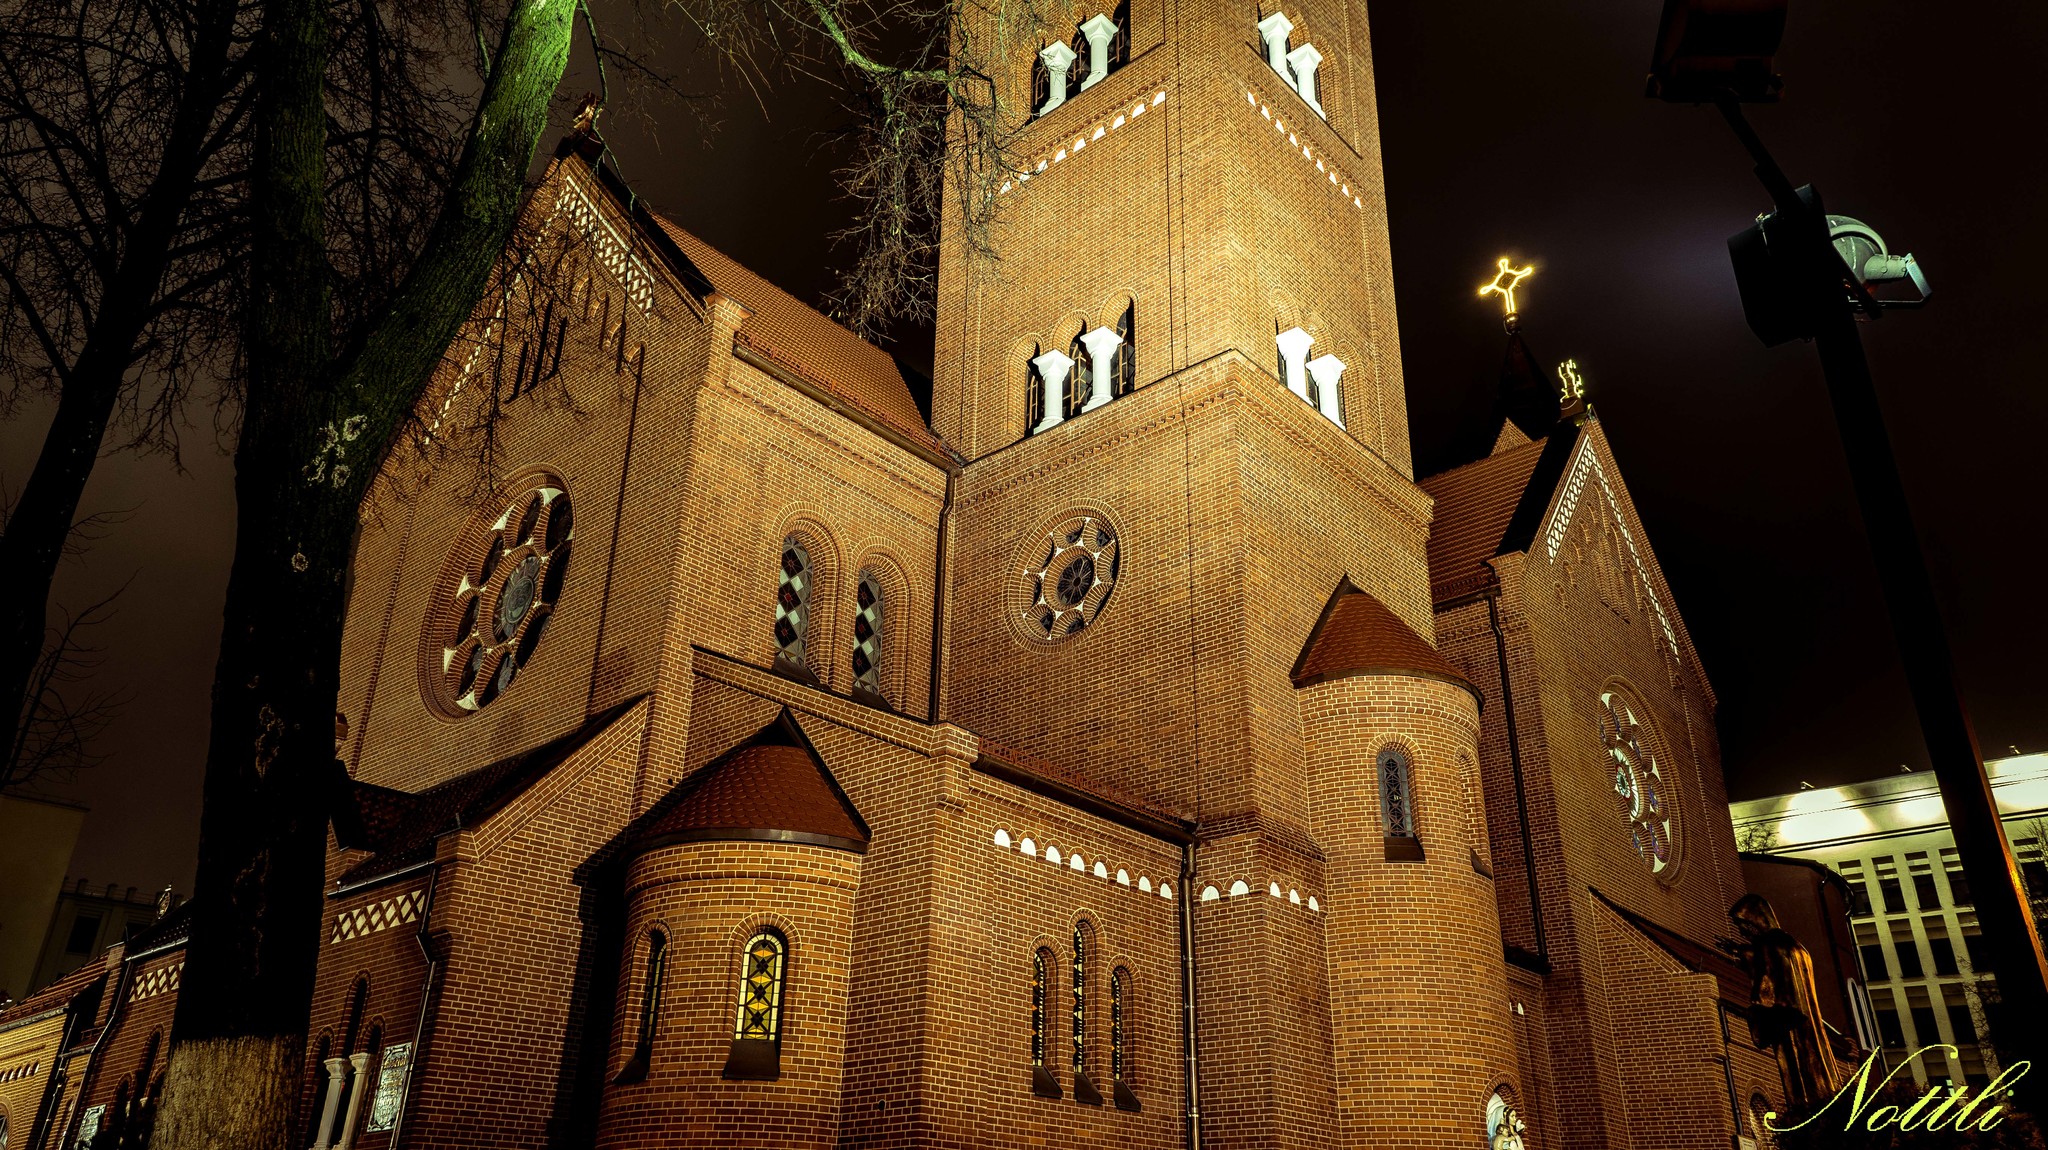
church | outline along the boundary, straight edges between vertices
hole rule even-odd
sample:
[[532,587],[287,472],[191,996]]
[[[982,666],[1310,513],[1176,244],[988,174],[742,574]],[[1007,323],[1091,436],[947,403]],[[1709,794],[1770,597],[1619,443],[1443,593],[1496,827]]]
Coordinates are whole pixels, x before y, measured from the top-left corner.
[[[1021,168],[996,191],[995,262],[949,231],[938,268],[936,353],[928,392],[896,361],[639,203],[588,132],[565,140],[531,200],[521,235],[419,413],[445,452],[395,454],[366,502],[345,638],[339,748],[355,797],[334,830],[305,1078],[308,1147],[1310,1147],[1619,1148],[1759,1146],[1787,1088],[1745,1024],[1749,979],[1718,945],[1745,890],[1720,770],[1714,695],[1597,416],[1510,336],[1495,447],[1466,467],[1418,478],[1410,453],[1365,5],[1359,0],[1291,0],[1284,10],[1208,0],[1130,0],[1007,51],[1006,102],[1031,112]],[[464,445],[480,403],[492,411],[488,452]]]

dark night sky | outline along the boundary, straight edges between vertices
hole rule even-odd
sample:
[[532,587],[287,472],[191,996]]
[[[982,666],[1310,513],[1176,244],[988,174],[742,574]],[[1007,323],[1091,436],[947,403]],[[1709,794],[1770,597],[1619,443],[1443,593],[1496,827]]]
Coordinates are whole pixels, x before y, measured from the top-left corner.
[[[1523,294],[1526,336],[1541,356],[1578,359],[1720,700],[1725,772],[1736,799],[1925,764],[1812,349],[1800,344],[1764,350],[1743,326],[1723,243],[1768,204],[1737,144],[1711,109],[1664,106],[1639,95],[1658,6],[1651,0],[1582,0],[1569,4],[1379,0],[1371,8],[1409,411],[1418,467],[1429,472],[1479,455],[1502,346],[1497,309],[1473,294],[1500,254],[1539,265]],[[1895,313],[1864,333],[1984,749],[2048,750],[2048,631],[2032,585],[2048,564],[2039,455],[2048,406],[2038,333],[2048,241],[2038,50],[2048,42],[2048,6],[1796,0],[1780,63],[1787,99],[1752,116],[1795,182],[1816,182],[1835,211],[1860,217],[1924,264],[1938,294],[1926,311]],[[107,629],[108,679],[139,694],[103,747],[111,758],[69,790],[93,807],[71,873],[138,886],[190,885],[205,717],[231,533],[229,465],[214,443],[210,412],[194,411],[182,475],[160,459],[109,458],[88,490],[87,509],[135,507],[132,519],[60,577],[59,599],[74,604],[132,577],[118,621]],[[606,123],[628,178],[654,206],[799,295],[815,300],[833,281],[821,238],[842,219],[821,137],[836,116],[817,88],[794,88],[761,108],[735,95],[708,140],[670,108],[658,140],[620,109]],[[0,429],[0,478],[20,484],[48,413],[30,410]],[[930,333],[905,332],[904,351],[928,357]],[[568,95],[594,85],[582,71],[563,84]]]

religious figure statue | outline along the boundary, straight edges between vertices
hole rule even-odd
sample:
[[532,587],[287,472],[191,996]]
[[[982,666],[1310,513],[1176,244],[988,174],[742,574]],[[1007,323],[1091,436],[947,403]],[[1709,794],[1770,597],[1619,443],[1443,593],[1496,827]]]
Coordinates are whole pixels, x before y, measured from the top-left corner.
[[1784,930],[1766,898],[1749,893],[1731,907],[1729,914],[1742,938],[1744,955],[1753,986],[1748,1018],[1753,1039],[1758,1048],[1774,1050],[1792,1107],[1819,1104],[1834,1096],[1838,1088],[1835,1064],[1823,1041],[1820,1003],[1811,955],[1796,938]]
[[1488,1150],[1525,1150],[1524,1134],[1526,1127],[1513,1106],[1509,1105],[1500,1093],[1496,1091],[1489,1100],[1487,1119],[1488,1137]]

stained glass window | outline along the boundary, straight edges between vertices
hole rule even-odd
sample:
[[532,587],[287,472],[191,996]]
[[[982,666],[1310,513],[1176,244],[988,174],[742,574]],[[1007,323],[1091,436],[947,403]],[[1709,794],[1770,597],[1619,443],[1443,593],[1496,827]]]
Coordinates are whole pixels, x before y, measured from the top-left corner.
[[852,662],[856,686],[879,695],[881,691],[879,668],[884,607],[883,594],[879,579],[871,572],[863,572],[857,590],[857,609],[854,625],[854,646]]
[[666,955],[666,937],[662,932],[656,931],[649,934],[645,978],[636,1047],[636,1059],[644,1062],[650,1055],[657,1028],[662,987],[665,977]]
[[1663,874],[1674,864],[1677,832],[1674,807],[1644,725],[1623,697],[1612,691],[1601,694],[1600,731],[1610,757],[1616,798],[1629,826],[1634,849],[1653,874]]
[[1410,766],[1407,756],[1401,750],[1390,748],[1381,752],[1379,759],[1379,786],[1385,835],[1400,837],[1414,837],[1416,833],[1411,793]]
[[746,944],[734,1039],[775,1042],[779,1040],[780,1011],[785,970],[786,944],[778,932],[767,930],[755,934]]
[[1131,1076],[1131,1048],[1125,1025],[1125,1014],[1129,975],[1126,969],[1120,967],[1113,973],[1110,985],[1110,1027],[1112,1072],[1113,1080],[1125,1083]]
[[1072,940],[1072,1005],[1071,1010],[1072,1032],[1072,1065],[1077,1076],[1086,1073],[1086,987],[1085,966],[1088,937],[1086,925],[1076,925]]
[[1031,1016],[1032,1038],[1032,1064],[1039,1067],[1045,1064],[1046,1045],[1048,956],[1044,950],[1038,950],[1033,957],[1032,1011]]
[[774,631],[779,658],[797,666],[804,666],[812,577],[812,564],[807,550],[795,536],[789,536],[784,542],[781,560]]
[[474,711],[490,703],[509,687],[537,648],[559,601],[572,547],[573,525],[570,501],[565,492],[544,479],[520,490],[450,569],[449,623],[442,624],[442,686],[458,713]]

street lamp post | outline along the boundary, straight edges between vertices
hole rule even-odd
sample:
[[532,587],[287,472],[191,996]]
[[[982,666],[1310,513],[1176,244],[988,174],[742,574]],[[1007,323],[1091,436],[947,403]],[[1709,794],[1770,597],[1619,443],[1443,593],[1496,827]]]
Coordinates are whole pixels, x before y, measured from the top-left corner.
[[[1781,84],[1770,68],[1784,24],[1785,0],[1667,0],[1648,94],[1671,102],[1715,102],[1754,161],[1756,173],[1776,205],[1775,217],[1730,242],[1733,250],[1746,242],[1776,249],[1763,264],[1737,253],[1738,274],[1751,324],[1770,345],[1799,334],[1815,342],[1901,659],[1997,980],[2000,1002],[1991,1027],[2004,1064],[2009,1067],[2026,1058],[2016,1039],[2048,1016],[2048,969],[2021,879],[1993,799],[1974,731],[1956,682],[1951,652],[1857,329],[1856,311],[1879,319],[1880,306],[1830,240],[1829,220],[1816,190],[1794,188],[1745,119],[1740,103],[1774,101]],[[2014,1089],[2024,1107],[2038,1113],[2048,1078],[2029,1076]]]

